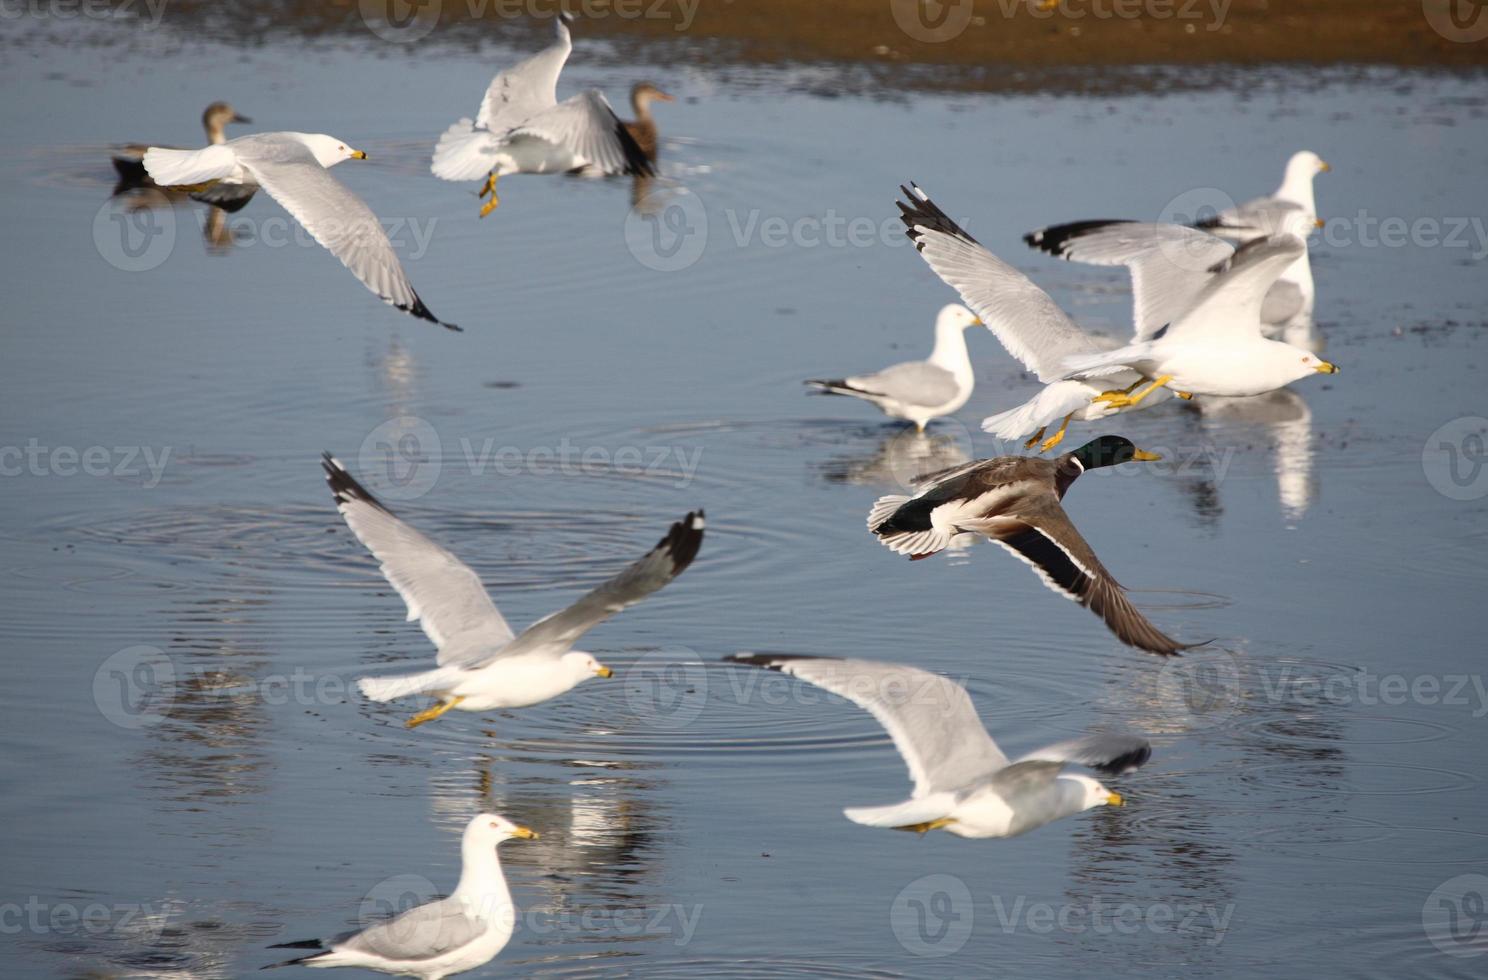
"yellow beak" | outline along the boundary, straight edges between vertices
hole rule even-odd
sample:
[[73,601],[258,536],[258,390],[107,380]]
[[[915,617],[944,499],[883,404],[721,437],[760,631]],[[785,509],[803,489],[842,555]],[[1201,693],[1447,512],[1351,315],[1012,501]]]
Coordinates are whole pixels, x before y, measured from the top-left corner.
[[1315,370],[1320,373],[1329,374],[1333,374],[1340,373],[1341,368],[1329,362],[1323,361],[1316,366]]
[[977,326],[985,326],[984,321],[979,317],[972,320],[972,325]]
[[1325,227],[1325,220],[1320,218],[1316,218],[1314,222],[1314,227],[1320,229]]
[[600,666],[595,672],[597,676],[608,679],[612,677],[614,673],[612,669],[605,666]]
[[368,158],[367,155],[364,151],[356,150],[350,152],[350,157],[353,159],[359,159],[364,160]]
[[1320,161],[1319,167],[1319,171],[1324,173],[1329,172],[1333,169],[1331,165],[1325,161]]
[[541,836],[536,832],[524,826],[517,826],[511,833],[514,838],[528,840],[536,840]]
[[1138,449],[1134,451],[1133,461],[1160,461],[1163,457],[1159,454]]
[[1120,794],[1113,792],[1106,799],[1106,804],[1111,806],[1120,807],[1124,805],[1124,799]]

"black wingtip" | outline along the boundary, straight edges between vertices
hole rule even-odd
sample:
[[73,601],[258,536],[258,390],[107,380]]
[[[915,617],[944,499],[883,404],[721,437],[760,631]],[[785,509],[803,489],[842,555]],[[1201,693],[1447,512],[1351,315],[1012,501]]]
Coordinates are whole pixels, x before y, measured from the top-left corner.
[[1146,764],[1152,756],[1152,749],[1150,744],[1144,742],[1130,751],[1098,765],[1090,766],[1092,770],[1105,775],[1116,776],[1131,772]]
[[666,535],[658,543],[657,548],[665,548],[674,565],[674,574],[680,573],[690,565],[698,553],[704,536],[705,522],[705,511],[700,508],[695,511],[691,511],[680,520],[673,524]]
[[431,312],[418,295],[414,293],[413,304],[394,304],[396,308],[415,317],[435,324],[456,332],[463,332],[463,328],[455,324],[440,320]]
[[755,653],[739,653],[724,656],[723,661],[738,664],[758,667],[783,673],[783,665],[793,661],[830,659],[813,655],[782,653],[777,654]]
[[271,949],[324,949],[324,942],[316,938],[297,941],[277,944],[273,944],[267,947]]
[[330,452],[324,450],[321,462],[327,482],[338,505],[354,500],[364,502],[385,512],[392,513],[374,495],[358,482]]
[[1134,223],[1127,219],[1091,219],[1050,226],[1027,233],[1023,237],[1023,241],[1030,247],[1068,260],[1068,246],[1076,239],[1097,230],[1116,225]]
[[972,244],[980,244],[938,206],[932,202],[913,181],[907,186],[901,185],[900,190],[907,201],[896,202],[900,212],[900,218],[906,229],[906,234],[919,250],[923,250],[924,244],[916,228],[922,227],[958,238]]

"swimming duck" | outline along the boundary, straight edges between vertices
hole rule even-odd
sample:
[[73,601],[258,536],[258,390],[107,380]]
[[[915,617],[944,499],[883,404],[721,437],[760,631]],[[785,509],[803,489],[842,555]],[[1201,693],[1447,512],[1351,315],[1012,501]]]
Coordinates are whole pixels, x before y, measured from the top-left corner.
[[812,379],[804,383],[824,393],[855,397],[872,403],[888,416],[913,422],[918,431],[923,431],[928,421],[954,412],[966,403],[973,390],[974,378],[964,337],[964,330],[982,323],[973,312],[958,304],[948,304],[938,313],[935,326],[935,345],[928,359],[898,363],[875,373],[834,380]]
[[945,548],[959,532],[982,533],[1033,568],[1050,589],[1092,610],[1123,643],[1161,655],[1172,655],[1187,647],[1160,632],[1127,600],[1123,587],[1109,574],[1064,511],[1060,502],[1072,483],[1086,470],[1133,461],[1155,461],[1162,457],[1139,449],[1125,437],[1106,435],[1053,459],[1013,456],[985,459],[916,478],[913,482],[921,487],[913,497],[892,494],[879,498],[868,515],[867,526],[889,549],[918,561]]
[[[144,167],[143,159],[146,152],[154,144],[132,143],[113,147],[112,163],[120,179],[115,194],[134,188],[156,186]],[[207,106],[203,113],[202,122],[209,145],[221,145],[227,141],[226,129],[229,124],[248,124],[253,120],[240,114],[228,102],[216,101]],[[248,202],[244,196],[241,200],[233,199],[237,207],[224,207],[230,211],[235,210]]]
[[650,110],[651,104],[655,101],[673,102],[674,97],[648,82],[639,82],[632,88],[631,102],[635,120],[623,122],[625,128],[647,159],[653,164],[657,161],[659,150],[659,137],[658,128]]

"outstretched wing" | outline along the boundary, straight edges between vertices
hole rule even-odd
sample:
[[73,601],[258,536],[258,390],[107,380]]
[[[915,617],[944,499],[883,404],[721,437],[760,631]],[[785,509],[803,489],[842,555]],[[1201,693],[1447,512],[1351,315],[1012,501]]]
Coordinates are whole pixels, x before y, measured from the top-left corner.
[[1133,281],[1134,341],[1146,340],[1187,311],[1213,275],[1209,270],[1234,255],[1234,245],[1206,232],[1176,224],[1095,220],[1052,226],[1024,235],[1027,244],[1070,261],[1107,266],[1127,266]]
[[431,313],[412,287],[387,236],[373,211],[323,167],[305,146],[279,141],[269,144],[253,143],[254,137],[246,137],[233,142],[239,160],[261,186],[293,216],[315,240],[342,262],[365,286],[389,304],[416,317],[457,330],[455,326],[441,321]]
[[568,28],[561,16],[557,20],[558,37],[552,45],[518,64],[499,73],[493,78],[483,98],[475,123],[476,127],[498,133],[513,128],[532,116],[556,104],[556,83],[573,47]]
[[943,791],[959,789],[988,776],[1007,764],[1006,758],[983,726],[965,689],[949,679],[910,666],[861,660],[782,654],[735,654],[726,660],[774,670],[805,680],[846,699],[871,713],[885,728],[907,765],[914,785],[913,798],[918,799]]
[[1044,761],[1079,765],[1107,775],[1120,775],[1134,771],[1149,760],[1152,753],[1151,744],[1146,738],[1132,734],[1100,733],[1061,742],[1033,751],[1019,758],[1016,762]]
[[1231,337],[1237,339],[1256,339],[1262,337],[1261,312],[1267,293],[1285,270],[1306,252],[1305,242],[1290,234],[1279,234],[1247,242],[1234,252],[1233,256],[1213,268],[1213,275],[1187,312],[1170,326],[1163,337]]
[[326,452],[321,462],[338,508],[349,528],[379,561],[381,572],[406,602],[409,621],[419,620],[426,635],[438,648],[438,664],[461,663],[474,656],[482,656],[513,637],[512,630],[493,603],[474,571],[446,550],[398,518],[348,473],[343,464]]
[[953,221],[915,185],[900,188],[908,202],[898,202],[902,220],[923,259],[940,278],[958,291],[964,303],[973,310],[1011,354],[1046,383],[1065,377],[1062,361],[1066,356],[1099,351],[1101,347],[1059,308],[1048,294],[1022,274],[992,254]]
[[596,588],[569,607],[539,620],[485,662],[529,652],[542,647],[550,656],[561,656],[584,634],[616,612],[636,603],[665,586],[690,565],[700,548],[704,529],[704,513],[700,510],[689,513],[681,520],[673,524],[664,538],[646,555],[617,575]]
[[512,130],[507,138],[512,141],[528,136],[570,149],[584,166],[591,167],[605,175],[631,175],[650,176],[654,174],[652,164],[616,115],[601,92],[591,89],[531,117]]
[[1008,529],[1006,523],[990,537],[1032,568],[1050,589],[1088,608],[1103,620],[1122,643],[1157,654],[1172,655],[1187,647],[1159,631],[1132,605],[1123,588],[1109,573],[1057,503],[1047,503],[1035,509],[1025,509],[1007,516],[1021,522],[1021,527]]

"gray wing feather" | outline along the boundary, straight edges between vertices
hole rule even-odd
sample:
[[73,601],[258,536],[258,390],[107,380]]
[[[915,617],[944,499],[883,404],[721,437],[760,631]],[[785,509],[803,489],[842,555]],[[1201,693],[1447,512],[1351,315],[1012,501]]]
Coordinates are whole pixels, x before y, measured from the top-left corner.
[[1215,274],[1205,286],[1187,312],[1170,326],[1163,339],[1227,335],[1245,338],[1260,337],[1262,306],[1267,293],[1283,272],[1298,258],[1306,253],[1306,244],[1291,234],[1280,234],[1250,241],[1236,251],[1232,257],[1214,269]]
[[413,908],[385,922],[377,924],[334,944],[332,948],[351,950],[399,961],[417,961],[431,959],[468,944],[483,935],[488,927],[486,923],[467,914],[463,903],[453,898],[447,898]]
[[597,90],[590,90],[572,97],[525,120],[508,134],[507,141],[530,137],[570,149],[587,165],[606,175],[629,174],[650,174],[651,168],[603,95]]
[[475,572],[449,552],[395,516],[347,472],[338,460],[326,453],[321,462],[339,510],[352,532],[380,562],[380,570],[408,605],[408,621],[419,620],[425,633],[438,649],[437,662],[442,665],[484,657],[493,648],[513,638],[512,630],[495,606]]
[[965,689],[947,678],[904,665],[858,660],[770,654],[739,654],[727,660],[776,670],[809,682],[845,698],[872,714],[885,728],[906,763],[914,785],[913,798],[917,799],[939,792],[957,790],[985,779],[1008,763],[1006,757],[986,731]]
[[1080,765],[1105,774],[1117,775],[1133,771],[1147,762],[1151,755],[1151,744],[1146,738],[1131,734],[1103,733],[1090,735],[1054,744],[1029,753],[1016,761],[1022,763],[1037,761]]
[[945,404],[955,398],[959,392],[954,375],[949,371],[925,361],[914,361],[897,364],[871,375],[856,376],[845,379],[849,385],[868,393],[893,399],[903,405],[932,407]]
[[698,552],[703,537],[704,515],[702,510],[690,513],[671,527],[667,535],[645,556],[565,609],[539,620],[493,656],[484,658],[484,662],[530,652],[541,647],[551,656],[561,656],[585,633],[615,613],[638,602],[666,585],[687,568]]
[[490,83],[481,103],[475,125],[498,133],[515,127],[534,115],[556,104],[556,83],[572,49],[567,27],[560,22],[558,39],[554,44],[520,63],[497,74]]
[[1066,377],[1062,363],[1066,356],[1098,352],[1101,348],[1056,305],[1050,296],[1021,273],[992,254],[951,219],[915,185],[901,188],[909,203],[899,202],[901,217],[922,258],[941,279],[958,291],[964,303],[979,316],[1010,354],[1047,383]]

